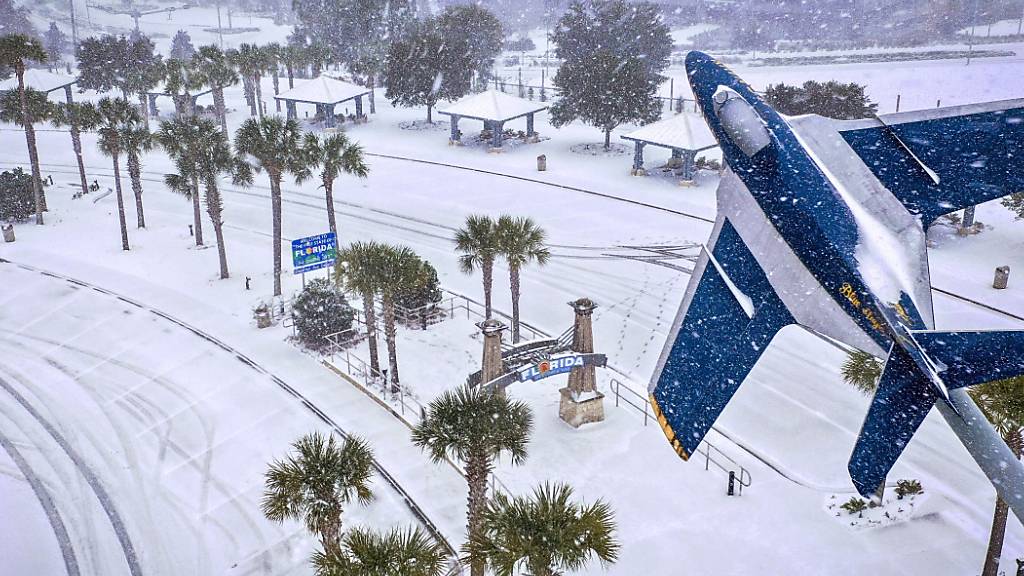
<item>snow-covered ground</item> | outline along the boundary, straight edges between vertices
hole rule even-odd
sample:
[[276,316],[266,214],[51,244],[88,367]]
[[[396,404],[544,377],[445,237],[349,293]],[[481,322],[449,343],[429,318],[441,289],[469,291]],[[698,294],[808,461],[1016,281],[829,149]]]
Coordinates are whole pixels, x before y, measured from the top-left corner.
[[[929,497],[908,521],[880,528],[853,528],[827,506],[852,494],[845,465],[869,401],[837,375],[843,353],[798,328],[784,330],[723,415],[710,441],[750,471],[754,484],[741,497],[727,498],[723,474],[679,461],[655,425],[644,427],[641,415],[606,399],[607,421],[573,431],[557,418],[559,377],[509,390],[533,406],[537,426],[525,466],[498,468],[502,483],[518,493],[543,480],[567,480],[588,500],[606,498],[616,510],[624,552],[613,574],[885,573],[970,574],[981,566],[995,493],[939,416],[928,417],[891,477],[920,479]],[[0,263],[0,376],[28,400],[86,461],[109,492],[149,573],[173,572],[168,561],[189,558],[188,573],[310,573],[304,557],[312,544],[295,526],[276,526],[263,520],[258,508],[263,470],[297,436],[325,425],[278,386],[233,355],[153,313],[98,292]],[[447,124],[424,130],[404,129],[426,111],[393,108],[378,94],[378,115],[348,132],[370,152],[371,177],[364,181],[341,178],[335,188],[341,242],[370,239],[408,244],[437,267],[444,287],[479,299],[479,277],[460,273],[450,236],[468,214],[508,212],[531,216],[547,229],[554,257],[548,267],[523,272],[523,318],[555,335],[571,324],[569,301],[584,295],[596,299],[595,343],[634,390],[644,389],[689,277],[678,270],[625,258],[643,253],[627,247],[703,243],[710,231],[717,175],[703,172],[696,187],[682,188],[670,177],[629,177],[631,156],[592,157],[570,151],[577,144],[600,141],[599,130],[577,124],[555,131],[541,114],[537,127],[546,140],[490,155],[483,146],[448,147]],[[230,280],[216,280],[216,250],[193,247],[189,202],[163,189],[162,176],[172,165],[161,151],[144,158],[147,230],[130,229],[132,251],[120,251],[113,197],[71,199],[76,173],[67,132],[38,132],[44,174],[54,175],[46,226],[17,225],[18,242],[0,245],[0,257],[77,278],[117,292],[206,331],[281,377],[344,428],[370,438],[382,462],[456,545],[461,541],[465,486],[452,468],[430,465],[408,442],[408,429],[379,406],[286,341],[288,329],[260,330],[251,325],[251,307],[270,294],[269,192],[264,178],[248,191],[224,184]],[[905,110],[941,97],[950,104],[1022,95],[1017,59],[986,60],[785,68],[739,68],[757,89],[769,82],[832,78],[865,81],[876,100],[902,92]],[[90,487],[46,429],[7,392],[0,389],[0,426],[49,488],[65,520],[79,561],[104,574],[126,570],[122,548]],[[1014,275],[1007,291],[991,290],[991,272],[998,264],[1020,269],[1023,226],[996,202],[979,207],[978,219],[992,228],[964,239],[940,230],[932,235],[931,270],[936,287],[1024,316],[1024,301]],[[398,343],[403,379],[425,402],[478,368],[479,348],[471,321],[460,317],[425,332],[401,330]],[[0,558],[15,558],[24,573],[44,556],[39,573],[60,573],[60,545],[21,470],[0,450],[0,510],[24,518],[18,528],[40,534],[29,541],[16,535],[0,541]],[[317,184],[285,184],[284,238],[291,239],[325,231],[326,216]],[[936,292],[936,314],[939,327],[1020,327],[1024,322]],[[352,515],[353,522],[382,527],[412,521],[405,507],[378,481],[379,502]],[[8,124],[0,128],[0,168],[26,164],[23,134]],[[84,135],[89,178],[112,187],[110,161],[97,153],[94,135]],[[1003,568],[1024,554],[1024,530],[1011,518]],[[233,127],[247,116],[239,87],[227,94]],[[505,270],[498,267],[495,306],[510,310]],[[650,149],[647,167],[656,167],[669,154]],[[285,277],[286,294],[302,286],[299,277]],[[548,172],[535,171],[538,154],[548,155]],[[469,137],[476,128],[464,120],[461,128]],[[607,393],[609,372],[600,373]]]

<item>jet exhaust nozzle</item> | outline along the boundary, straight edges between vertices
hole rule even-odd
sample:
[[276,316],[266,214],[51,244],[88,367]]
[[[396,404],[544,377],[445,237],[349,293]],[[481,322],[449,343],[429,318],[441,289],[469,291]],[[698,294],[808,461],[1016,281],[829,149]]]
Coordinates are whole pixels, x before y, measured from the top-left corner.
[[740,95],[721,86],[713,98],[716,111],[720,124],[731,141],[748,157],[752,157],[765,148],[772,142],[767,129],[760,117],[749,103]]

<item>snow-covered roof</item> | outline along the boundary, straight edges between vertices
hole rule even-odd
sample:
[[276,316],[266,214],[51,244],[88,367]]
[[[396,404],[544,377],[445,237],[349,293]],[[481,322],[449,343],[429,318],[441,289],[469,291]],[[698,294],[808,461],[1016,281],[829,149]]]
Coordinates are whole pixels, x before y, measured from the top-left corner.
[[693,112],[683,112],[642,127],[628,134],[621,136],[623,139],[642,142],[660,147],[699,151],[717,146],[718,142],[702,116]]
[[273,97],[277,99],[316,104],[337,104],[370,93],[369,88],[322,75]]
[[478,94],[466,97],[452,105],[438,112],[442,114],[482,120],[502,122],[528,115],[548,108],[548,104],[536,102],[506,94],[496,90],[489,90]]
[[[50,92],[64,87],[78,81],[77,77],[64,74],[58,74],[50,72],[44,69],[28,69],[25,73],[25,83],[28,88],[43,92]],[[18,79],[13,75],[11,78],[0,82],[0,90],[5,90],[16,89],[18,86]]]
[[[165,81],[162,81],[152,89],[146,93],[159,96],[172,96],[175,94],[167,90]],[[191,93],[192,96],[196,97],[208,94],[212,92],[214,88],[205,86],[199,90]]]

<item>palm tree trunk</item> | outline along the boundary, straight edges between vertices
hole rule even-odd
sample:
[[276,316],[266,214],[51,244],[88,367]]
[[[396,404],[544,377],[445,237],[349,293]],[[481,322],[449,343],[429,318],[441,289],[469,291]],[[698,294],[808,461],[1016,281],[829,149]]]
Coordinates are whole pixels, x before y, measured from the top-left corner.
[[203,240],[202,223],[200,202],[199,179],[198,177],[194,177],[192,181],[192,196],[194,223],[194,231],[196,246],[201,246],[204,244]]
[[374,307],[374,294],[370,291],[363,291],[362,296],[364,316],[367,332],[371,368],[375,373],[380,373],[380,367],[378,349],[376,317]]
[[375,97],[376,77],[373,73],[368,76],[368,83],[371,90],[368,98],[369,102],[370,114],[376,114],[375,105]]
[[281,280],[281,270],[282,266],[281,253],[282,215],[281,178],[280,174],[270,173],[271,185],[272,206],[273,220],[273,228],[272,232],[273,236],[274,282],[274,296],[280,296],[282,293]]
[[71,122],[70,131],[73,145],[73,149],[76,155],[80,178],[83,195],[88,193],[88,184],[84,164],[81,142],[80,132],[77,123]]
[[228,134],[228,131],[226,121],[226,109],[224,97],[223,87],[216,87],[213,91],[213,96],[216,113],[219,119],[222,131],[224,134]]
[[333,198],[333,180],[327,178],[323,178],[323,184],[325,191],[327,210],[330,232],[334,233],[337,239],[337,230],[335,208]]
[[512,300],[512,342],[517,344],[520,340],[520,316],[519,312],[520,290],[520,271],[518,266],[509,266],[511,298]]
[[42,182],[34,129],[29,113],[24,80],[24,65],[16,65],[16,71],[18,80],[21,105],[22,122],[25,130],[26,141],[30,159],[36,210],[36,225],[43,225],[43,213],[46,209],[45,198],[42,187]]
[[262,99],[261,80],[260,75],[254,75],[254,82],[256,105],[258,117],[263,118],[264,112],[262,103]]
[[[997,576],[999,571],[999,564],[1003,546],[1009,509],[1007,503],[997,495],[990,535],[982,576]],[[1003,437],[1014,455],[1019,458],[1021,451],[1021,430],[1012,430]]]
[[141,91],[138,95],[139,99],[141,116],[143,117],[145,125],[147,132],[150,128],[150,125],[146,93]]
[[130,149],[127,153],[127,161],[129,174],[135,199],[137,214],[137,222],[138,228],[145,228],[145,221],[142,198],[141,169],[140,162],[137,153]]
[[255,96],[252,77],[246,74],[242,74],[243,82],[243,90],[245,95],[246,101],[250,108],[250,116],[253,117],[257,116],[255,101]]
[[485,305],[485,319],[490,319],[492,316],[492,295],[493,273],[493,260],[485,260],[482,265],[482,272],[484,293]]
[[[486,455],[473,455],[466,461],[466,477],[468,486],[467,517],[467,528],[468,540],[472,541],[480,532],[482,521],[482,515],[487,503],[487,477],[489,473],[489,467]],[[483,559],[479,558],[470,558],[470,576],[483,576],[485,567]]]
[[286,64],[286,70],[289,88],[290,89],[294,89],[294,70],[292,64]]
[[122,243],[122,249],[126,251],[130,250],[126,221],[119,166],[119,158],[117,154],[112,155],[115,183],[116,197],[117,201],[120,227]]
[[[278,67],[275,64],[272,74],[273,88],[275,96],[280,94],[279,86],[280,78]],[[276,113],[281,113],[281,102],[275,98]]]
[[208,214],[213,224],[218,248],[218,252],[220,271],[220,278],[225,279],[229,278],[229,274],[226,256],[226,251],[223,232],[223,221],[222,217],[223,209],[223,205],[215,181],[208,180],[206,184],[206,202]]
[[610,139],[611,129],[606,129],[605,131],[604,150],[610,150],[611,146],[610,145]]
[[395,306],[391,295],[386,292],[382,296],[384,315],[385,338],[388,351],[389,365],[390,372],[389,377],[392,393],[397,393],[401,391],[398,366],[397,364],[396,335]]
[[427,107],[427,120],[428,124],[432,124],[432,105],[428,104]]

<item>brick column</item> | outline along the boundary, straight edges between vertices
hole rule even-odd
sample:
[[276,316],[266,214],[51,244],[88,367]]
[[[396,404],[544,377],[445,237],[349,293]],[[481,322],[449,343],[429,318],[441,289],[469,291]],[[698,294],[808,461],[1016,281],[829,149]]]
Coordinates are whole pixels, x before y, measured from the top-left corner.
[[[501,351],[502,333],[507,327],[496,319],[490,319],[477,324],[483,335],[483,347],[481,381],[482,386],[505,373]],[[503,388],[497,393],[504,394]]]
[[[559,416],[564,421],[575,428],[587,423],[604,421],[603,394],[596,390],[595,366],[576,366],[570,373],[567,386],[560,390]],[[593,353],[592,312],[597,306],[591,299],[582,298],[570,303],[575,313],[574,331],[571,351],[578,354]]]

